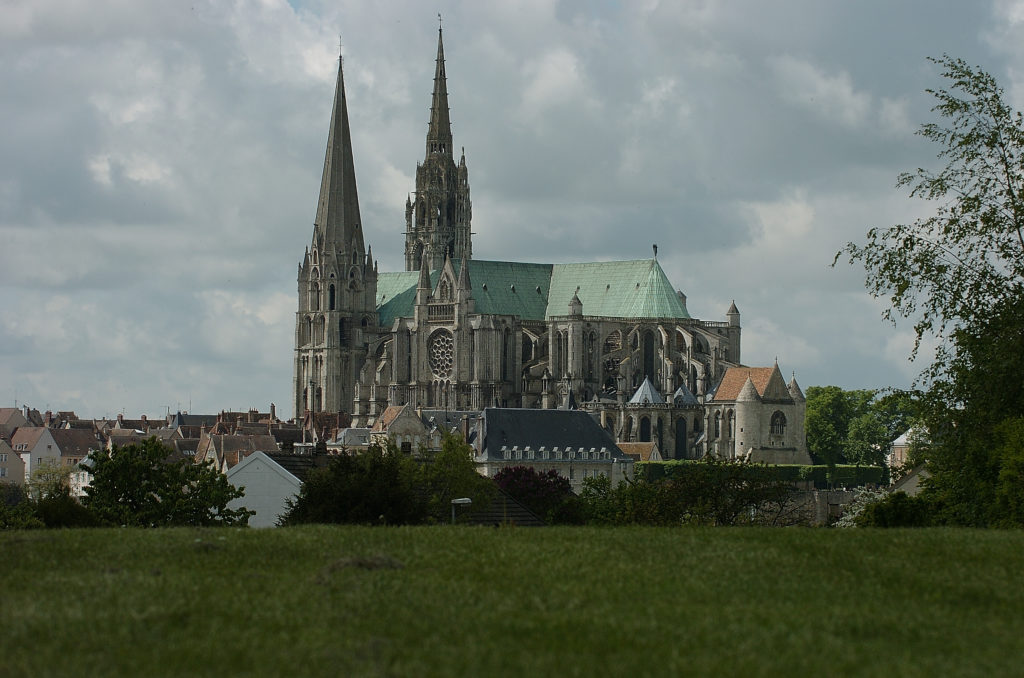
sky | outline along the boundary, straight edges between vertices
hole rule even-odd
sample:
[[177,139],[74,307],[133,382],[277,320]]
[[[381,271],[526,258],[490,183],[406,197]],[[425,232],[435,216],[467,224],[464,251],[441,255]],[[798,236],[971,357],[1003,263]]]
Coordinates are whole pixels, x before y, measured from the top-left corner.
[[900,171],[939,166],[935,148],[913,133],[934,118],[927,89],[945,85],[928,56],[954,55],[993,73],[1016,108],[1024,108],[1024,3],[863,0],[557,2],[538,0],[345,2],[109,0],[0,0],[0,406],[26,405],[93,417],[270,408],[290,417],[297,267],[311,238],[340,48],[342,52],[364,236],[382,271],[403,270],[404,205],[423,155],[441,13],[454,142],[465,149],[473,204],[475,258],[562,263],[649,258],[656,242],[659,261],[696,318],[721,321],[732,299],[742,313],[744,364],[778,365],[801,384],[863,388],[908,387],[924,365],[908,361],[913,342],[912,321],[883,321],[884,302],[864,292],[864,270],[832,259],[846,241],[863,242],[865,231],[927,216],[929,207],[894,186]]

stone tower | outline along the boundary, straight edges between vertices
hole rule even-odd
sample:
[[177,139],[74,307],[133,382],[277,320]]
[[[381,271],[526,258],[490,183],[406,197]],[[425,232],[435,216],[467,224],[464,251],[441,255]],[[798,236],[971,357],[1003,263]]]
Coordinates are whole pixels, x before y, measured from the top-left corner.
[[372,256],[364,247],[357,193],[342,64],[340,60],[323,172],[311,243],[298,270],[298,307],[295,332],[294,409],[296,418],[302,417],[307,410],[314,412],[337,412],[350,409],[357,372],[365,360],[367,338],[376,331],[377,319],[375,308],[377,268]]
[[430,270],[441,269],[447,257],[457,260],[470,259],[472,254],[471,233],[471,200],[464,150],[457,166],[454,160],[454,151],[449,113],[442,35],[439,27],[438,44],[430,118],[426,140],[426,151],[424,161],[417,164],[415,193],[406,200],[406,220],[405,270],[418,272],[425,257]]

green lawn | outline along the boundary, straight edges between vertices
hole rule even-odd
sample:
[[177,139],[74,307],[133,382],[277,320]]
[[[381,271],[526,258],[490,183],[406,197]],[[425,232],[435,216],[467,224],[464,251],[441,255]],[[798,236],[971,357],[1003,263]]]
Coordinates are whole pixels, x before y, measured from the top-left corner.
[[920,530],[566,528],[524,529],[441,527],[423,528],[312,527],[271,530],[95,530],[0,532],[0,676],[452,676],[727,675],[744,676],[1021,675],[1024,671],[1024,532]]

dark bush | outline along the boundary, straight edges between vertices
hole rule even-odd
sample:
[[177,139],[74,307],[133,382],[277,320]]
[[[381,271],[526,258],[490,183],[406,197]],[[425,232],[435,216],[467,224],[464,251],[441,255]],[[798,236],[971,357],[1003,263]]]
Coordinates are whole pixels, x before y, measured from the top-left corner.
[[495,483],[504,491],[531,510],[537,516],[546,522],[556,524],[578,524],[583,522],[584,516],[576,495],[572,492],[569,480],[561,476],[554,470],[539,472],[529,466],[504,467],[494,477]]
[[926,527],[932,524],[932,508],[928,501],[919,496],[912,497],[903,492],[897,491],[889,494],[883,499],[865,507],[855,520],[857,527],[881,527],[885,528],[900,527]]

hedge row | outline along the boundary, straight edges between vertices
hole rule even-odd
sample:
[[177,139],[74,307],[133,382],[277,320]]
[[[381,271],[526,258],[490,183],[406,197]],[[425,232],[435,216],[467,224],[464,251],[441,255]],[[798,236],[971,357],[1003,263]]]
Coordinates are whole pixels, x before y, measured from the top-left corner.
[[[778,475],[779,479],[792,482],[812,482],[815,488],[824,489],[830,486],[837,487],[854,487],[872,484],[878,485],[888,481],[888,469],[871,466],[839,465],[832,467],[825,465],[776,465],[772,467]],[[702,462],[698,460],[672,460],[657,462],[640,462],[635,465],[636,478],[651,481],[687,473],[687,469]]]

